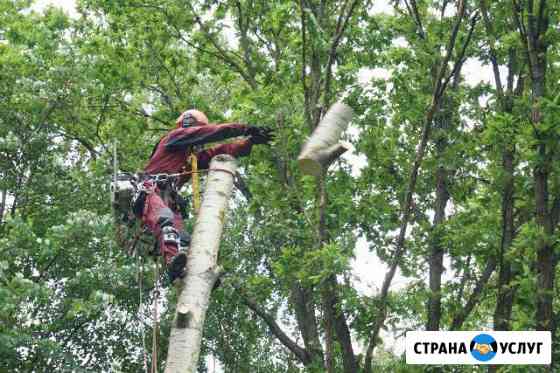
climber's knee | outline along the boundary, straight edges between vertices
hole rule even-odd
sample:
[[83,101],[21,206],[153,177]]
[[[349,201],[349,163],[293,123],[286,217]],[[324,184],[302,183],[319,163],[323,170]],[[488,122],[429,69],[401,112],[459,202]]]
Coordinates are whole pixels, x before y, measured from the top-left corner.
[[173,211],[169,208],[164,208],[159,211],[158,216],[157,224],[158,224],[160,228],[164,228],[166,226],[172,226],[173,224],[174,215]]
[[171,219],[164,217],[166,218],[159,218],[157,222],[157,223],[161,229],[167,226],[173,226],[173,223],[172,219]]
[[167,208],[162,208],[158,213],[158,221],[159,226],[163,228],[166,224],[167,225],[173,224],[174,213],[173,212],[170,208],[166,207]]
[[161,230],[162,240],[165,245],[170,244],[175,245],[178,247],[182,246],[181,245],[181,238],[179,232],[171,225],[164,225]]

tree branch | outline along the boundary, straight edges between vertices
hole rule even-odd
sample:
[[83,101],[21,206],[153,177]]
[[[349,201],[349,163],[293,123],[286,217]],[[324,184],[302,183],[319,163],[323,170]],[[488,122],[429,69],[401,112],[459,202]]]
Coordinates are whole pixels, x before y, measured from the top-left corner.
[[[147,113],[143,110],[132,108],[130,104],[123,100],[122,99],[114,98],[114,100],[120,104],[122,109],[126,112],[145,118],[149,118],[165,125],[166,127],[169,127],[169,122],[155,116]],[[168,130],[168,128],[167,129],[164,130]]]
[[241,297],[242,301],[256,314],[266,323],[270,330],[284,346],[290,350],[305,366],[312,362],[311,358],[308,352],[291,339],[280,327],[276,322],[274,317],[270,315],[258,305],[256,301],[250,297],[236,284],[231,284]]
[[250,40],[247,35],[248,23],[250,23],[246,19],[244,23],[243,18],[243,9],[240,1],[236,1],[236,6],[238,10],[239,15],[238,20],[238,25],[240,32],[240,47],[242,48],[243,54],[241,60],[244,61],[248,71],[248,74],[251,78],[254,83],[256,72],[256,70],[251,60],[251,44]]
[[222,60],[229,64],[237,71],[238,71],[243,78],[251,87],[254,91],[257,87],[257,84],[253,76],[243,69],[243,67],[230,56],[229,53],[232,53],[233,55],[243,61],[243,57],[238,55],[234,52],[229,52],[224,49],[211,34],[209,29],[205,25],[197,14],[191,2],[187,2],[190,6],[195,20],[207,38],[222,57]]
[[486,33],[488,35],[489,39],[488,43],[490,52],[489,53],[496,85],[496,90],[500,99],[504,99],[504,92],[500,74],[499,69],[497,58],[497,54],[495,48],[495,35],[492,23],[490,21],[488,13],[488,9],[486,4],[486,0],[480,0],[480,7],[485,27]]
[[447,77],[443,82],[441,90],[442,94],[445,90],[449,82],[452,78],[458,74],[464,62],[464,58],[467,48],[470,43],[478,17],[478,13],[474,13],[476,14],[471,18],[471,27],[467,36],[467,39],[464,44],[455,63],[451,73]]
[[543,30],[543,22],[545,21],[545,16],[546,0],[540,0],[538,13],[537,24],[537,35],[540,35],[542,31],[546,29],[546,25]]
[[408,9],[409,7],[409,13],[411,10],[411,15],[417,25],[418,33],[422,39],[426,40],[426,35],[423,27],[420,15],[418,9],[417,4],[415,0],[410,0],[410,7],[407,1],[405,0],[405,2],[407,6]]
[[517,27],[523,43],[525,47],[526,56],[529,66],[529,71],[532,77],[533,65],[533,61],[531,58],[530,48],[528,39],[529,37],[523,23],[522,16],[520,19],[521,12],[521,8],[516,0],[512,1],[513,18]]
[[460,329],[478,302],[481,295],[496,267],[497,261],[494,255],[490,257],[484,270],[468,300],[457,316],[453,319],[452,324],[450,330],[455,330]]
[[329,52],[326,70],[325,86],[324,95],[323,109],[326,109],[329,105],[330,88],[331,84],[332,76],[332,66],[336,57],[336,53],[341,39],[347,27],[349,19],[350,19],[357,5],[360,0],[353,0],[347,13],[345,15],[345,11],[347,2],[344,3],[337,21],[337,24],[335,34],[333,38]]
[[78,143],[88,150],[93,159],[95,159],[100,155],[99,153],[90,142],[79,136],[66,132],[61,129],[59,129],[58,134],[68,139],[77,141]]
[[434,89],[434,97],[438,102],[443,94],[445,87],[442,83],[441,79],[442,80],[447,70],[447,66],[451,58],[453,50],[455,46],[456,40],[465,11],[465,7],[464,0],[460,0],[458,6],[458,11],[457,20],[453,28],[452,33],[447,46],[445,56],[440,66],[436,80],[436,83]]
[[306,119],[307,123],[312,123],[311,113],[309,91],[306,81],[307,54],[306,53],[307,44],[306,29],[307,25],[306,22],[305,7],[304,0],[300,0],[300,6],[301,10],[300,19],[301,24],[302,44],[302,55],[301,78],[304,97],[304,102]]

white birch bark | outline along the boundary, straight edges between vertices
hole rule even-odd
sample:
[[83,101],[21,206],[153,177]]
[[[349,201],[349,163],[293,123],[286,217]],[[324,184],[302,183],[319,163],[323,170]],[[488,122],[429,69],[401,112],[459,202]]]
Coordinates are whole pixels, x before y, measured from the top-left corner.
[[321,175],[322,171],[327,169],[330,164],[346,151],[351,148],[350,144],[343,142],[339,142],[342,133],[347,127],[353,115],[353,110],[348,106],[337,101],[329,110],[315,129],[310,137],[302,149],[298,158],[300,168],[304,174],[317,176]]
[[[237,164],[234,158],[228,155],[217,155],[211,162],[206,187],[193,233],[186,268],[186,275],[180,282],[180,287],[176,313],[171,332],[165,372],[170,373],[193,373],[197,371],[203,327],[212,289],[221,271],[217,264],[217,259],[227,205],[233,186],[233,175],[236,170]],[[218,169],[230,171],[225,172]]]

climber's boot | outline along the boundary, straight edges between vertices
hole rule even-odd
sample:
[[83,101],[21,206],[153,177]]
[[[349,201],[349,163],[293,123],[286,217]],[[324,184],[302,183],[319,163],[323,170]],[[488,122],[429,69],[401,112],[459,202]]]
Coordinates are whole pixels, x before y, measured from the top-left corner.
[[186,252],[180,250],[171,260],[167,267],[167,275],[169,284],[173,284],[176,279],[185,277],[185,269],[187,258]]
[[[186,251],[187,245],[184,245],[185,239],[181,237],[181,235],[172,225],[166,225],[162,227],[161,234],[161,243],[164,247],[163,253],[167,263],[167,281],[170,285],[178,278],[182,278],[184,275],[184,271],[186,263]],[[170,255],[174,255],[169,259],[168,259]]]

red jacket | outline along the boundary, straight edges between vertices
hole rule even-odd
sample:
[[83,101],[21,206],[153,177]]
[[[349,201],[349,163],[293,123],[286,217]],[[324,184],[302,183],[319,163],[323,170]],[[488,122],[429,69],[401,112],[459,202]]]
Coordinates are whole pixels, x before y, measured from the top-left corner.
[[[234,137],[243,136],[247,134],[248,126],[243,124],[231,123],[232,124],[204,125],[174,129],[161,139],[155,147],[148,163],[144,168],[144,172],[149,174],[168,173],[178,173],[184,171],[187,162],[192,151],[193,147]],[[215,155],[222,154],[229,154],[235,157],[248,155],[251,151],[252,143],[248,138],[231,143],[218,145],[206,150],[199,151],[196,153],[198,161],[198,169],[208,169],[210,161]],[[186,167],[190,169],[190,162]]]

